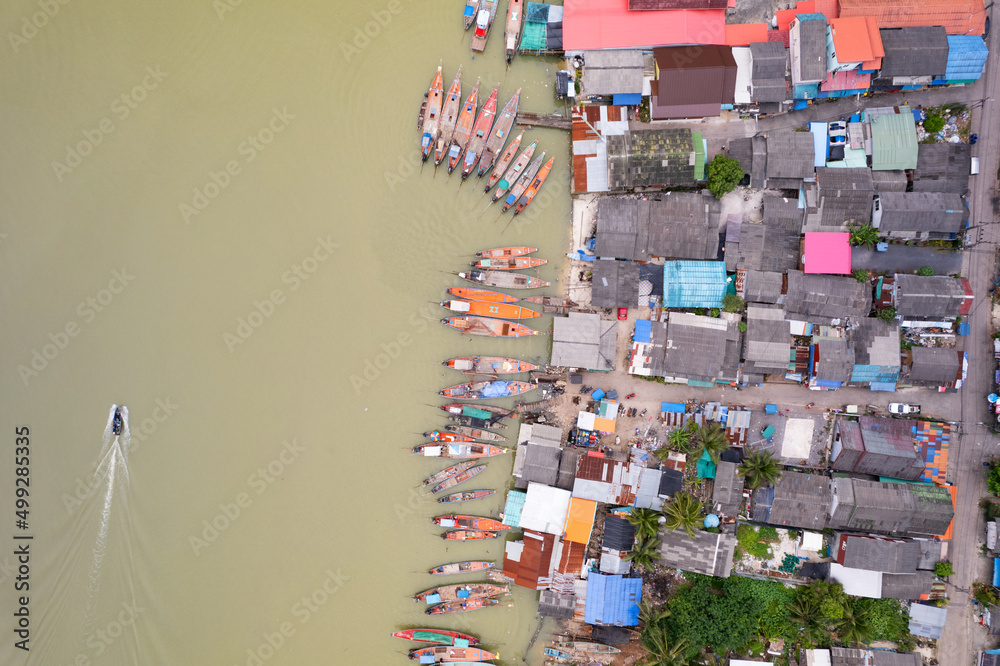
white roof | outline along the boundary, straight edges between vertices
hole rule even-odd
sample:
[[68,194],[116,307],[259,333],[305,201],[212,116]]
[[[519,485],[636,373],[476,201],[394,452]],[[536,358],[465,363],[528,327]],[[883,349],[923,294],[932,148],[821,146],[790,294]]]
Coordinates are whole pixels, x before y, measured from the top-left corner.
[[827,649],[814,649],[812,650],[805,650],[806,660],[806,666],[831,666],[831,652]]
[[841,584],[846,595],[870,598],[881,598],[882,584],[882,573],[878,572],[844,567],[836,563],[830,563],[830,579]]
[[533,482],[528,484],[524,507],[521,514],[520,527],[558,536],[562,535],[567,515],[569,502],[572,495],[569,491]]
[[730,659],[729,662],[730,666],[759,666],[762,664],[773,664],[773,662],[765,662],[748,660]]
[[737,67],[736,81],[734,99],[734,104],[749,104],[751,101],[751,95],[752,61],[749,47],[733,47],[731,51]]
[[815,422],[811,419],[790,418],[786,420],[784,436],[782,442],[780,456],[787,459],[807,459],[810,453]]
[[823,537],[821,533],[809,531],[804,531],[802,535],[802,549],[807,551],[816,552],[822,551],[823,543]]
[[595,420],[597,415],[591,412],[581,411],[578,416],[577,427],[585,430],[592,431],[594,430]]

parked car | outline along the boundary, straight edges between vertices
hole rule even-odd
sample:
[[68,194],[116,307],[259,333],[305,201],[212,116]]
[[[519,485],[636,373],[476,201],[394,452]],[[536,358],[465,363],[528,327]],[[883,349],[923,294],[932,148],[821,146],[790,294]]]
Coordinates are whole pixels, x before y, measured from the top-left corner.
[[617,316],[618,320],[626,320],[628,316],[628,309],[624,307],[620,307],[622,308],[618,308],[618,312]]
[[913,405],[905,403],[890,403],[888,407],[891,414],[903,415],[912,414],[919,414],[921,409],[919,405]]

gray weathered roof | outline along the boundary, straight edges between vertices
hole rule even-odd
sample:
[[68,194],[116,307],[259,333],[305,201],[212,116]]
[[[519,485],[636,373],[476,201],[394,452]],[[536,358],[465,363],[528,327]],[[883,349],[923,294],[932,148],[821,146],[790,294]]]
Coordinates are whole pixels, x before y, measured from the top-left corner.
[[604,518],[604,526],[602,547],[612,550],[623,551],[629,551],[633,548],[635,536],[635,529],[626,519],[615,516],[609,515]]
[[634,261],[597,260],[592,263],[592,296],[591,303],[596,307],[614,308],[619,307],[635,307],[638,302],[639,284],[639,267]]
[[971,298],[971,294],[966,294],[965,285],[962,279],[942,276],[921,276],[913,274],[896,274],[894,282],[894,302],[897,313],[905,319],[929,319],[934,320],[954,318],[962,314],[963,306],[969,305],[965,302]]
[[747,269],[744,288],[746,302],[775,303],[782,302],[784,296],[782,292],[785,278],[784,274],[776,272],[767,272]]
[[690,129],[658,129],[654,130],[632,130],[620,135],[606,136],[609,189],[614,190],[630,189],[642,187],[660,187],[694,185],[694,147]]
[[752,138],[739,138],[730,140],[727,145],[727,153],[729,157],[738,161],[745,174],[749,174],[752,172],[753,160],[753,151]]
[[936,385],[941,385],[956,381],[960,377],[962,362],[961,351],[949,348],[912,347],[912,361],[909,374],[911,381]]
[[836,523],[833,527],[847,527],[860,531],[890,534],[905,534],[914,512],[914,501],[907,484],[895,483],[884,483],[855,479],[852,481],[853,499],[850,517],[845,524]]
[[788,272],[788,285],[785,303],[789,318],[807,321],[812,323],[829,324],[841,322],[849,316],[854,320],[866,317],[871,309],[872,296],[870,284],[858,282],[853,277],[806,274],[796,270]]
[[[923,595],[930,593],[934,577],[931,571],[921,571],[905,574],[882,574],[881,598],[889,598],[909,600],[919,599]],[[912,655],[905,655],[906,659],[901,663],[914,664]]]
[[840,543],[843,554],[842,565],[846,567],[891,573],[915,573],[920,559],[920,542],[892,540],[852,535],[842,535]]
[[960,195],[954,193],[932,192],[886,192],[879,195],[882,211],[879,229],[880,235],[901,235],[919,233],[930,233],[938,236],[959,233],[964,227],[968,214],[968,210]]
[[813,177],[815,172],[814,161],[814,146],[812,134],[807,132],[798,132],[777,130],[769,132],[766,139],[767,151],[767,164],[766,171],[769,188],[774,186],[769,183],[773,179],[800,179]]
[[648,260],[648,203],[632,198],[610,196],[599,198],[596,216],[597,221],[595,254],[600,257],[631,259],[642,261]]
[[725,533],[713,533],[697,530],[693,539],[683,529],[679,529],[671,532],[663,531],[660,536],[662,540],[659,551],[663,564],[684,571],[725,578],[729,576],[732,570],[736,540],[735,536]]
[[837,381],[845,384],[850,380],[854,365],[853,353],[846,339],[821,339],[817,346],[817,357],[815,365],[816,379],[823,381]]
[[744,372],[759,374],[785,373],[790,361],[791,338],[789,324],[785,318],[784,307],[774,305],[750,304],[747,308],[747,329],[745,337]]
[[968,190],[971,168],[971,145],[964,143],[934,143],[928,144],[920,143],[918,147],[917,165],[913,175],[913,192],[948,192],[962,194]]
[[[801,211],[794,201],[767,195],[764,199],[764,211],[762,224],[744,223],[727,227],[725,256],[728,270],[733,271],[738,268],[748,270],[759,270],[783,273],[798,266],[799,262]],[[730,227],[738,232],[735,240],[731,240]]]
[[546,589],[541,591],[539,599],[538,612],[541,616],[565,619],[569,619],[573,617],[576,605],[576,594],[560,594],[550,589]]
[[898,321],[887,322],[871,317],[863,317],[856,321],[850,332],[850,341],[856,365],[871,365],[895,367],[900,365],[900,330]]
[[907,187],[907,177],[905,171],[901,170],[872,170],[872,176],[873,188],[876,193],[883,192],[905,192]]
[[806,209],[804,231],[846,231],[849,225],[862,225],[870,221],[872,212],[872,203],[874,192],[872,180],[872,171],[866,167],[852,168],[833,168],[821,167],[816,169],[817,184],[806,188]]
[[520,480],[526,487],[528,483],[533,482],[549,485],[555,485],[558,477],[561,449],[549,446],[534,444],[529,442],[526,446],[524,465]]
[[782,78],[786,75],[787,49],[781,42],[755,42],[749,44],[752,61],[752,78],[763,78],[767,79]]
[[750,186],[753,188],[763,188],[765,183],[767,162],[767,139],[763,136],[752,136],[752,148],[753,160],[752,167],[750,171]]
[[718,231],[721,205],[715,197],[698,193],[674,192],[649,201],[649,255],[671,259],[707,260],[716,258],[718,254]]
[[571,312],[567,317],[555,317],[553,323],[553,339],[551,361],[554,366],[583,368],[595,370],[610,370],[614,368],[617,339],[617,320],[602,320],[598,314]]
[[634,94],[642,92],[643,82],[643,53],[638,49],[602,49],[584,51],[585,65],[583,73],[583,94],[603,96],[618,94]]
[[914,503],[914,513],[906,531],[911,535],[934,536],[945,534],[954,516],[953,503],[949,491],[945,488],[939,486],[926,484],[907,484]]
[[880,33],[885,54],[883,59],[879,78],[890,78],[898,76],[912,76],[923,77],[928,76],[943,77],[946,73],[949,49],[946,30],[941,26],[916,26],[897,28],[881,28]]
[[667,339],[664,351],[663,372],[664,376],[707,381],[711,381],[718,377],[725,363],[727,341],[730,337],[728,328],[736,328],[723,319],[680,312],[670,312],[668,320]]
[[785,471],[774,486],[773,502],[766,519],[767,523],[810,529],[823,529],[827,525],[829,508],[831,503],[831,488],[830,479],[824,476]]
[[[923,659],[920,653],[905,653],[893,652],[880,649],[871,651],[872,657],[871,666],[923,666]],[[885,585],[885,577],[883,577],[883,588]],[[839,666],[835,663],[834,666]]]
[[717,466],[712,499],[714,505],[720,505],[719,509],[722,514],[728,516],[735,516],[742,502],[742,494],[744,487],[744,478],[738,474],[738,465],[732,462],[720,461]]
[[941,637],[947,616],[947,609],[918,603],[911,603],[909,610],[909,630],[911,634],[928,638],[937,639]]

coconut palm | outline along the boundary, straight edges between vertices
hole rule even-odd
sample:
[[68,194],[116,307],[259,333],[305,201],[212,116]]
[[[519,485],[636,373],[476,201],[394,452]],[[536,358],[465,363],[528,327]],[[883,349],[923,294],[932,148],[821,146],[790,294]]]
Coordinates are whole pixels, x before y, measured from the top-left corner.
[[700,502],[687,492],[678,492],[665,506],[663,512],[666,519],[665,526],[670,532],[682,527],[690,537],[694,537],[694,530],[702,521],[702,507]]
[[879,236],[878,231],[869,224],[863,225],[849,225],[849,241],[852,246],[864,246],[871,250],[878,241]]
[[670,445],[682,452],[686,453],[690,452],[691,436],[691,429],[686,426],[682,426],[674,429],[669,433],[667,438]]
[[684,653],[688,646],[686,639],[680,639],[671,645],[665,627],[658,625],[647,627],[641,634],[641,644],[649,653],[640,663],[650,666],[682,666],[688,662]]
[[707,451],[712,461],[717,464],[720,458],[720,454],[727,449],[729,445],[724,432],[719,423],[713,421],[706,425],[701,425],[694,433],[692,439],[696,448],[695,457],[696,460],[702,457],[703,451]]
[[856,643],[866,643],[870,640],[872,631],[867,614],[861,611],[856,610],[851,604],[847,604],[844,608],[842,617],[837,621],[836,626],[838,636],[841,641],[847,644]]
[[763,449],[759,449],[749,452],[739,468],[739,474],[745,477],[749,488],[755,490],[766,484],[771,486],[782,476],[781,468],[771,452]]
[[635,539],[633,549],[624,559],[633,563],[633,565],[648,571],[653,569],[656,561],[660,558],[659,549],[661,542],[658,538],[652,537],[643,537]]
[[659,531],[660,527],[659,519],[662,514],[660,512],[647,508],[634,508],[627,518],[628,521],[635,529],[637,539],[646,536],[651,537],[656,535]]
[[643,626],[648,627],[658,624],[670,616],[670,610],[666,605],[656,606],[647,599],[643,599],[639,605],[639,619]]
[[814,643],[821,641],[826,636],[826,631],[822,625],[819,604],[809,594],[799,594],[789,605],[789,615],[788,619],[793,628],[797,629],[805,642]]

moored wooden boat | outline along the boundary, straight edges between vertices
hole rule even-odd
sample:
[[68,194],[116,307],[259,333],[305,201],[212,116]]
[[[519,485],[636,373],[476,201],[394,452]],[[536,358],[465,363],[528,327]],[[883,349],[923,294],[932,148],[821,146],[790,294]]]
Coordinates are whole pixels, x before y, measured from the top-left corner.
[[488,428],[506,430],[508,426],[497,421],[484,419],[468,416],[457,415],[459,416],[451,416],[447,417],[450,422],[455,424],[459,427],[466,427],[476,429],[483,429]]
[[499,532],[480,530],[452,530],[442,534],[441,538],[445,540],[468,541],[495,539],[499,536]]
[[516,289],[535,289],[550,286],[550,283],[539,278],[515,272],[472,270],[467,272],[460,272],[456,274],[459,278],[471,282],[499,288]]
[[483,51],[485,47],[496,13],[499,0],[481,0],[481,5],[476,17],[474,31],[471,40],[471,48],[474,53]]
[[438,137],[435,144],[434,159],[435,166],[439,165],[445,157],[452,140],[461,108],[461,77],[462,67],[460,66],[447,94],[444,99],[441,112]]
[[475,441],[474,438],[459,433],[435,431],[424,432],[424,437],[432,441],[441,442],[470,442]]
[[473,171],[481,155],[491,131],[496,112],[498,88],[495,88],[488,98],[475,121],[471,135],[464,153],[464,157],[462,161],[462,177],[463,181]]
[[516,116],[519,97],[521,89],[519,88],[502,110],[497,117],[479,163],[478,176],[482,177],[493,165],[498,156],[502,151]]
[[506,449],[498,446],[468,442],[442,442],[417,445],[411,450],[415,453],[427,457],[436,457],[462,459],[468,459],[489,457],[506,453]]
[[478,464],[475,460],[468,460],[445,468],[425,479],[423,483],[424,486],[431,486],[464,472]]
[[440,62],[429,90],[424,119],[422,126],[423,132],[421,140],[421,158],[425,162],[433,150],[440,131],[440,113],[444,95],[442,77],[442,65]]
[[464,26],[465,30],[469,29],[475,21],[476,16],[480,5],[480,0],[467,0],[467,1],[464,11]]
[[498,270],[515,270],[535,268],[539,267],[548,263],[547,259],[532,257],[508,257],[510,258],[492,259],[480,259],[470,264],[474,267],[483,269]]
[[[484,192],[488,192],[500,179],[516,155],[520,147],[524,132],[522,130],[508,145],[500,156],[493,165],[491,174],[484,188]],[[481,255],[477,252],[477,256],[493,256],[491,255]],[[500,255],[496,256],[514,256],[514,255]]]
[[437,646],[433,647],[419,648],[409,651],[410,660],[419,660],[423,663],[452,663],[463,662],[479,663],[490,660],[497,659],[499,655],[474,647]]
[[538,369],[538,365],[512,358],[491,356],[471,356],[454,358],[444,362],[447,367],[467,373],[480,374],[515,374]]
[[518,157],[516,161],[511,165],[498,182],[497,188],[492,197],[492,202],[495,202],[503,198],[511,187],[516,183],[530,162],[538,143],[537,137]]
[[598,643],[586,641],[566,641],[555,643],[555,647],[562,650],[567,650],[581,653],[614,654],[621,652],[618,648]]
[[445,325],[467,334],[495,337],[520,337],[536,335],[540,333],[523,325],[503,320],[477,316],[448,317],[441,320]]
[[461,491],[444,496],[437,499],[437,503],[458,503],[486,498],[496,493],[496,490],[488,489],[480,489],[482,490]]
[[510,0],[508,8],[508,14],[505,29],[505,58],[507,63],[510,63],[516,51],[521,29],[523,18],[523,0]]
[[483,258],[498,259],[512,257],[517,257],[531,254],[537,251],[537,248],[523,246],[513,247],[507,247],[493,248],[476,252],[475,257]]
[[476,116],[478,100],[479,78],[476,83],[461,110],[456,125],[448,150],[448,173],[450,174],[459,163],[469,141]]
[[454,529],[462,529],[482,531],[503,531],[510,528],[499,520],[486,517],[456,514],[450,514],[435,517],[431,520],[438,526]]
[[443,480],[436,485],[432,487],[431,492],[434,494],[454,487],[474,477],[486,469],[487,465],[483,464],[472,467],[458,474]]
[[463,562],[449,563],[427,570],[430,575],[449,575],[480,572],[495,568],[495,563],[490,561],[465,561]]
[[577,303],[569,299],[553,296],[532,296],[522,299],[529,302],[545,306],[556,307],[573,307],[577,306]]
[[522,212],[531,202],[543,185],[550,172],[554,162],[554,157],[552,157],[539,172],[531,184],[517,202],[514,214],[515,217]]
[[544,150],[529,166],[517,181],[510,189],[503,203],[502,212],[505,212],[513,206],[524,192],[540,170],[545,158],[546,153]]
[[447,429],[454,432],[467,435],[479,440],[498,442],[506,441],[506,437],[488,430],[474,427],[458,425],[448,425]]
[[497,599],[493,598],[492,598],[443,603],[427,608],[424,612],[430,615],[437,615],[454,614],[472,611],[490,607],[500,606],[501,602]]
[[401,630],[393,633],[392,637],[421,642],[438,643],[445,645],[457,645],[462,646],[477,645],[481,640],[476,636],[455,631],[443,629],[418,628],[414,629]]
[[485,583],[471,583],[439,586],[416,594],[413,598],[414,602],[424,602],[429,604],[454,601],[465,599],[487,598],[510,594],[510,585]]
[[574,657],[572,655],[566,652],[552,648],[545,648],[544,651],[545,656],[550,656],[563,659],[571,659]]
[[485,418],[487,414],[496,419],[510,418],[517,415],[514,411],[493,405],[483,404],[457,403],[450,403],[452,404],[441,405],[440,409],[452,415],[456,415],[471,416],[479,418]]
[[471,382],[452,386],[441,390],[439,394],[446,397],[463,400],[486,399],[517,396],[534,389],[536,386],[524,381],[493,380],[489,381]]
[[539,312],[516,304],[490,303],[481,301],[457,300],[452,299],[441,303],[442,307],[451,311],[473,316],[484,316],[508,319],[529,319],[541,317]]
[[453,287],[446,290],[448,294],[460,298],[485,302],[500,303],[514,303],[519,301],[519,298],[514,296],[495,291],[470,287]]

